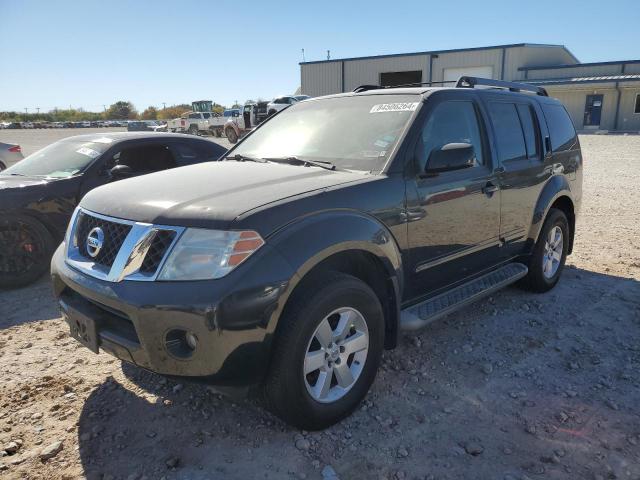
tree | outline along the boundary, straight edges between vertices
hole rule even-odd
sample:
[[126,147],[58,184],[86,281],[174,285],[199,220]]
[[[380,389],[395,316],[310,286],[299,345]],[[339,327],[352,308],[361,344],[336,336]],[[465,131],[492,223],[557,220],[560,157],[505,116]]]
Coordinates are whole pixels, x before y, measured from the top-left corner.
[[138,114],[134,106],[131,102],[125,101],[118,101],[110,106],[105,113],[105,119],[116,119],[120,120],[127,119],[133,119],[137,118]]
[[149,120],[156,120],[158,115],[158,110],[153,106],[149,106],[142,114],[142,119]]
[[183,114],[187,112],[191,111],[191,106],[186,104],[176,105],[177,106],[168,107],[158,111],[157,115],[157,119],[161,119],[164,120],[178,118]]

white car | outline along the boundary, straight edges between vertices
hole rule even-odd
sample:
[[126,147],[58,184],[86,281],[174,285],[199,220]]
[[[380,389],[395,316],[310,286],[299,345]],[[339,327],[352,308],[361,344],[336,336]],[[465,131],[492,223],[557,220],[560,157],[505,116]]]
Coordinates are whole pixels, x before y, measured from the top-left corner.
[[287,96],[282,96],[278,97],[273,100],[268,104],[267,109],[268,115],[271,115],[285,108],[290,105],[294,104],[312,97],[305,95],[289,95]]

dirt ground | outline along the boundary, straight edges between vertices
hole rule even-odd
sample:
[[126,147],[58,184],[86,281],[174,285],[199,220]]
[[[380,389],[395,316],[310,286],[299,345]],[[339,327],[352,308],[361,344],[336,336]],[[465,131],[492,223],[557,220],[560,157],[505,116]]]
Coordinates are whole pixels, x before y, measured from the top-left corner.
[[323,432],[298,431],[283,424],[252,401],[223,397],[202,385],[180,384],[117,361],[105,354],[95,355],[70,339],[56,309],[47,278],[26,289],[0,292],[0,472],[0,478],[183,479],[336,479],[640,479],[640,136],[581,136],[585,160],[585,196],[578,222],[576,247],[557,289],[541,296],[510,288],[433,324],[416,335],[404,336],[396,350],[384,354],[383,366],[365,402],[350,418]]

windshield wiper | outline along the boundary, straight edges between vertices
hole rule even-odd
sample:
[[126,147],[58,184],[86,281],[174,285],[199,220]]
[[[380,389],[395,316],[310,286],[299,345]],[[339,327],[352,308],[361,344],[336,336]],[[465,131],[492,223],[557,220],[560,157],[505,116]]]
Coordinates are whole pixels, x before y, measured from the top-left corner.
[[335,170],[336,166],[332,163],[328,161],[321,161],[304,159],[294,156],[288,156],[286,157],[282,157],[266,158],[265,160],[276,162],[288,163],[293,164],[300,164],[304,166],[316,166],[324,169],[331,170]]
[[232,156],[227,156],[224,158],[228,159],[232,159],[238,161],[249,161],[261,163],[267,163],[267,160],[262,158],[249,156],[240,154],[236,154]]

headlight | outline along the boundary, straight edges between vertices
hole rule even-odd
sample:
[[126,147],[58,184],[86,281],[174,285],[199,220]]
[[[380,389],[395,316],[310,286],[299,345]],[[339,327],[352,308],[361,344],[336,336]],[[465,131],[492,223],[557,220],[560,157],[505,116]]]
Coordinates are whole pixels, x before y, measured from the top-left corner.
[[200,280],[221,278],[238,266],[263,245],[264,241],[256,231],[221,231],[190,228],[185,231],[172,250],[158,277],[159,280]]

